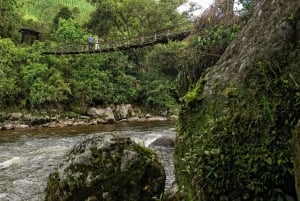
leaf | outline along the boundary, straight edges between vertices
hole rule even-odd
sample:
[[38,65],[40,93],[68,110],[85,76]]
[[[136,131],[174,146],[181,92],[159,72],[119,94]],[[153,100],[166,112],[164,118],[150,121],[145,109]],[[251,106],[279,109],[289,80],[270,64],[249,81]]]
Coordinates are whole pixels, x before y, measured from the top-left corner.
[[273,158],[269,157],[263,160],[269,165],[272,165],[272,159]]

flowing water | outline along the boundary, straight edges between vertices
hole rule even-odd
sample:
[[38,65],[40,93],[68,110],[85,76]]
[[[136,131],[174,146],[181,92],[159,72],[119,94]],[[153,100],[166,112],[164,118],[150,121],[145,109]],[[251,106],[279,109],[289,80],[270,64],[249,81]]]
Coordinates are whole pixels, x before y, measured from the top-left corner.
[[[66,152],[70,150],[75,143],[87,136],[96,133],[114,133],[128,136],[135,141],[145,146],[147,146],[156,139],[162,136],[175,136],[174,122],[150,122],[148,123],[121,123],[109,125],[57,128],[39,128],[22,130],[6,131],[0,131],[0,201],[40,201],[44,200],[44,190],[46,186],[48,176],[61,162]],[[173,148],[156,147],[154,148],[165,167],[167,177],[166,188],[168,188],[174,180],[173,153]]]

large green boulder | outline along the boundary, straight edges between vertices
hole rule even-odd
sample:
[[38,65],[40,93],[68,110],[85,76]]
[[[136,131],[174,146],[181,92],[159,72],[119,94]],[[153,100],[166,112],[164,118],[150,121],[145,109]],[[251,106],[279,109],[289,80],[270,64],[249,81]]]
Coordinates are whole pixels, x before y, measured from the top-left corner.
[[73,149],[67,154],[65,159],[56,172],[50,174],[46,189],[46,201],[122,201],[150,201],[161,196],[164,190],[165,180],[165,174],[163,166],[158,160],[154,152],[138,145],[128,138],[117,136],[110,134],[96,134],[75,145]]

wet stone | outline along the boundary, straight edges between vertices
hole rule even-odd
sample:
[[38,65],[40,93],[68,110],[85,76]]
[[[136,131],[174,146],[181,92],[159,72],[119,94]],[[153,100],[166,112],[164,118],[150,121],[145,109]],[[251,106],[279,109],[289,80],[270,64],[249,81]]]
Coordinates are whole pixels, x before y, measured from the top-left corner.
[[118,201],[122,200],[139,201],[149,201],[154,200],[153,197],[160,197],[164,190],[166,176],[163,166],[159,161],[155,153],[152,151],[135,143],[127,137],[123,137],[110,134],[96,134],[76,144],[71,151],[67,154],[65,159],[56,172],[51,173],[49,177],[46,189],[46,200],[51,201],[62,200],[60,201],[70,200],[74,201],[85,200],[103,200]]

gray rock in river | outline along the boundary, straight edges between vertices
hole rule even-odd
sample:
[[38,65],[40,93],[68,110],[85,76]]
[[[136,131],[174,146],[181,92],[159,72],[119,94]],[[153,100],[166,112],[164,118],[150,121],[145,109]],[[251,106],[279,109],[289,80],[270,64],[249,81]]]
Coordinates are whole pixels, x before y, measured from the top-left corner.
[[65,159],[56,172],[50,174],[46,189],[46,201],[81,201],[85,200],[106,201],[149,201],[154,200],[154,197],[159,197],[163,192],[166,178],[164,169],[154,152],[146,148],[140,146],[128,138],[117,136],[110,134],[97,134],[76,144],[72,150],[67,154]]
[[148,146],[153,147],[159,146],[162,147],[173,148],[175,143],[175,136],[163,136],[157,139]]

